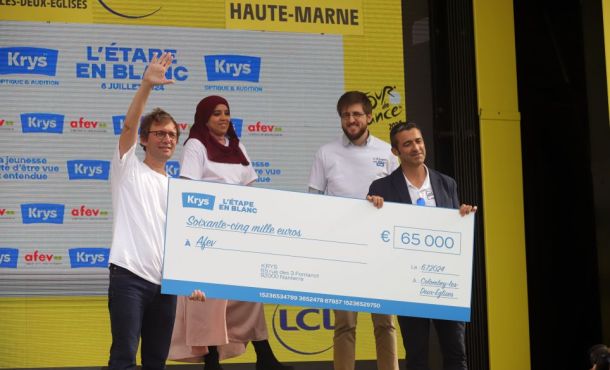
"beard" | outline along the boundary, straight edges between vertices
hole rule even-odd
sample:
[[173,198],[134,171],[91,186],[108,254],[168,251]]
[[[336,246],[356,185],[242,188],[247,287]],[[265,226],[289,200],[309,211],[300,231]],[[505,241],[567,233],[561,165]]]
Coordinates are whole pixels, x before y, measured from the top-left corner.
[[364,126],[362,129],[352,134],[346,129],[342,127],[342,129],[344,133],[348,138],[351,142],[356,141],[361,138],[361,137],[367,133],[367,126]]

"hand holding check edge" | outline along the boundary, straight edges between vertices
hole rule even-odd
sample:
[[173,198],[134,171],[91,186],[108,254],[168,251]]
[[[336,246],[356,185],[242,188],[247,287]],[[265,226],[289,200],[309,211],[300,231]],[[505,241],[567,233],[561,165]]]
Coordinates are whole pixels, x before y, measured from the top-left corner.
[[205,302],[206,300],[205,292],[204,294],[200,289],[195,289],[189,297],[189,300],[194,301]]

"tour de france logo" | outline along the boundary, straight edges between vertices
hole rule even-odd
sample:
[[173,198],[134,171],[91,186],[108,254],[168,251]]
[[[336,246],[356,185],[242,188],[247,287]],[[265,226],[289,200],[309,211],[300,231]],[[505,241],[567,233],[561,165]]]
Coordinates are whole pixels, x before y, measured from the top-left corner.
[[281,305],[277,305],[273,313],[272,326],[274,335],[280,344],[290,351],[302,355],[317,355],[330,350],[333,346],[334,324],[332,318],[332,311],[329,309],[307,308]]
[[[125,5],[126,1],[110,0],[98,0],[100,5],[109,12],[117,16],[130,19],[139,19],[148,17],[153,15],[161,10],[160,1],[155,1],[139,2],[135,1],[127,2],[133,4]],[[142,4],[146,4],[145,8],[140,5]]]

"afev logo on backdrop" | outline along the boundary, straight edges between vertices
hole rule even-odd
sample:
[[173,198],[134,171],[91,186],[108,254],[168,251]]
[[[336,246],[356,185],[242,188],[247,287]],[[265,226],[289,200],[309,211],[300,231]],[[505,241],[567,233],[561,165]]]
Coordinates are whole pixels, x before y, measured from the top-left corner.
[[15,217],[15,211],[12,209],[8,209],[4,207],[0,208],[0,220],[7,219],[14,219]]
[[5,131],[14,131],[15,127],[14,128],[15,122],[12,120],[10,120],[3,117],[0,117],[0,130]]
[[88,205],[81,204],[80,206],[74,207],[69,211],[72,219],[77,220],[105,220],[108,218],[109,212],[103,209],[86,206]]
[[66,121],[66,126],[69,126],[71,132],[76,132],[99,133],[103,133],[107,132],[108,123],[81,116],[78,116],[73,118]]
[[26,265],[47,264],[58,265],[62,263],[62,256],[46,252],[41,251],[37,249],[32,252],[24,254],[23,258]]

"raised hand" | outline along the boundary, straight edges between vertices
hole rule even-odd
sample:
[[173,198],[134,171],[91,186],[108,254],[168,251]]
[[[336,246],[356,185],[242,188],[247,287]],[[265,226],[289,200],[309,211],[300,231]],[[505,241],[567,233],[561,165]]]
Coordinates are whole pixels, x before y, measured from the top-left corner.
[[166,71],[172,63],[173,57],[170,53],[164,53],[159,57],[156,55],[153,57],[144,74],[141,84],[132,100],[125,117],[124,126],[119,139],[119,153],[121,158],[137,142],[139,121],[149,96],[155,85],[163,85],[173,83],[173,80],[168,80],[165,76]]
[[143,79],[143,83],[147,83],[153,85],[164,85],[173,83],[174,81],[166,78],[165,74],[167,70],[171,64],[174,56],[170,53],[165,52],[159,57],[155,54],[149,64],[144,74]]

